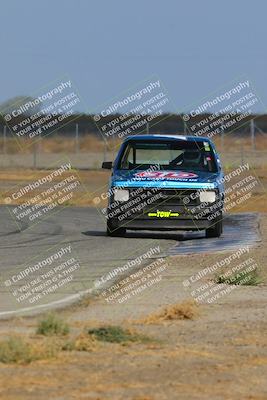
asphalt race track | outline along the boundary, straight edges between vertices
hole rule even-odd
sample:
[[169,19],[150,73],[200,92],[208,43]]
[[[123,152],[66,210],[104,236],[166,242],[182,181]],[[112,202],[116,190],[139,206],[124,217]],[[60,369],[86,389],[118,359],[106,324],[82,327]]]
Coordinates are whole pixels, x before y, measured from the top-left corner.
[[[218,251],[230,251],[247,245],[251,246],[260,240],[258,229],[258,214],[237,214],[225,217],[224,233],[221,238],[211,239],[204,238],[204,232],[177,232],[139,232],[129,231],[124,238],[115,238],[107,237],[105,233],[105,222],[95,208],[75,207],[68,207],[57,210],[53,215],[31,227],[24,224],[19,230],[6,206],[0,206],[1,223],[0,231],[1,245],[0,274],[1,278],[0,293],[0,316],[5,317],[12,315],[19,310],[36,310],[45,307],[48,302],[52,306],[73,300],[78,297],[81,292],[91,292],[95,287],[94,282],[102,276],[145,253],[150,249],[155,249],[158,245],[160,250],[155,253],[151,258],[157,258],[161,256]],[[80,265],[74,272],[71,284],[64,285],[54,292],[49,293],[42,299],[30,304],[27,299],[17,301],[18,289],[20,294],[26,293],[29,288],[38,285],[32,282],[33,275],[19,276],[20,272],[51,256],[67,246],[71,246],[71,254]],[[15,275],[16,282],[9,287],[5,282]],[[42,268],[42,273],[48,272],[52,264],[46,270]],[[39,269],[35,276],[40,275]]]

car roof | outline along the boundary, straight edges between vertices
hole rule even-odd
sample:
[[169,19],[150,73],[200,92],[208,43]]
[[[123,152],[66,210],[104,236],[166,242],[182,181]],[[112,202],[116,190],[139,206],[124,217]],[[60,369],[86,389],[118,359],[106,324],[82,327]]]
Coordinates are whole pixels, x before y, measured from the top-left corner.
[[207,137],[201,137],[193,136],[169,134],[163,135],[158,134],[154,134],[148,135],[150,134],[147,134],[143,135],[130,135],[126,137],[124,141],[135,140],[154,140],[152,139],[159,140],[167,140],[165,139],[173,140],[192,141],[201,142],[206,141],[210,143],[212,143],[210,139]]

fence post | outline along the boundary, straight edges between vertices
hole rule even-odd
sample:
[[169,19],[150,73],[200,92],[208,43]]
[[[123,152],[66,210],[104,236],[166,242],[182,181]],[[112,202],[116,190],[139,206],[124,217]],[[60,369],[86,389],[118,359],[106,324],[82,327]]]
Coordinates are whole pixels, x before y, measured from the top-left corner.
[[75,128],[75,152],[78,153],[79,153],[79,127],[78,123],[74,124],[76,125]]
[[5,156],[6,152],[6,142],[7,136],[6,138],[7,132],[7,127],[8,126],[4,125],[3,132],[3,153]]
[[255,150],[255,128],[254,121],[253,118],[250,122],[250,126],[251,138],[251,147],[254,152]]
[[241,138],[241,145],[240,149],[241,153],[241,165],[244,165],[244,152],[243,141]]
[[224,153],[224,130],[222,129],[220,133],[220,138],[221,140],[220,139],[221,143],[221,152]]
[[183,118],[183,133],[186,137],[187,133],[187,128],[186,123]]
[[43,138],[42,135],[40,135],[38,141],[38,152],[39,154],[42,153],[42,142]]
[[33,168],[36,169],[37,167],[37,144],[36,140],[33,144]]
[[105,138],[104,143],[104,153],[103,157],[104,159],[103,160],[104,162],[107,161],[107,142]]

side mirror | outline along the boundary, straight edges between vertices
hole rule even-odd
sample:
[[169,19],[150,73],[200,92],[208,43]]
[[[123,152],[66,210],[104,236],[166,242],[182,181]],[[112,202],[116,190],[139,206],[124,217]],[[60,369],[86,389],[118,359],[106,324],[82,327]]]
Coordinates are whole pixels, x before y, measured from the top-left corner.
[[112,169],[112,162],[110,161],[106,161],[102,163],[102,168],[105,169]]

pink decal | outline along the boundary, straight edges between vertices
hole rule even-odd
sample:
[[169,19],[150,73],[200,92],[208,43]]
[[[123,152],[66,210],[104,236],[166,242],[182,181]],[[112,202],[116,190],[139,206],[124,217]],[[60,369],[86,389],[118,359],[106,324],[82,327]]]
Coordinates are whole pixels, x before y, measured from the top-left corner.
[[145,171],[135,174],[135,176],[141,177],[158,178],[162,176],[162,172],[158,171]]
[[145,178],[158,179],[182,179],[197,178],[198,176],[197,174],[189,172],[177,171],[179,172],[173,171],[142,171],[144,172],[137,173],[136,172],[135,177]]

